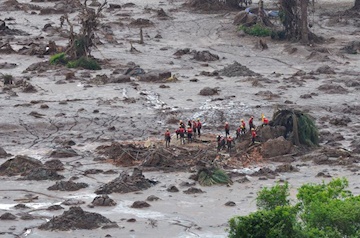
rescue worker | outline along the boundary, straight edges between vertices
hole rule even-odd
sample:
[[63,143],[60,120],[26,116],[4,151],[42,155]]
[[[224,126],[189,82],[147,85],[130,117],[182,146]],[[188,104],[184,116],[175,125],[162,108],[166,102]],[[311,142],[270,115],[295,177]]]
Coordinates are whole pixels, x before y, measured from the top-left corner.
[[188,125],[187,134],[188,143],[192,142],[193,138],[192,140],[193,132],[192,128],[193,127],[189,126]]
[[179,122],[179,126],[185,129],[185,125],[181,119]]
[[200,139],[201,134],[202,122],[201,124],[199,117],[197,120],[197,128],[198,136]]
[[192,121],[190,120],[188,120],[188,127],[191,127],[192,129]]
[[241,129],[242,131],[241,126],[241,125],[237,128],[236,133],[236,139],[239,139],[241,134]]
[[165,137],[166,147],[169,147],[170,146],[171,136],[169,129],[167,129],[164,135]]
[[179,139],[180,127],[181,129],[180,125],[179,128],[175,131],[176,135],[176,138]]
[[267,117],[266,119],[265,115],[262,120],[263,124],[261,125],[265,126],[269,124],[269,121]]
[[197,124],[195,120],[192,121],[193,136],[194,140],[196,138]]
[[252,128],[251,130],[252,140],[252,144],[256,143],[255,142],[256,136],[256,132],[255,128]]
[[184,128],[180,126],[179,128],[179,132],[181,143],[181,144],[185,144],[185,129]]
[[230,136],[230,131],[229,133],[230,127],[228,122],[226,122],[224,127],[225,131],[225,136],[226,138],[229,134]]
[[249,120],[249,127],[250,129],[255,128],[255,126],[253,122],[254,117],[252,115]]
[[246,126],[244,120],[245,119],[241,119],[241,133],[244,134],[246,133]]
[[234,143],[233,138],[230,136],[226,138],[226,142],[229,153],[230,152],[232,147],[232,143]]
[[220,135],[218,135],[217,138],[217,151],[219,152],[221,150],[225,149],[225,138],[224,138]]

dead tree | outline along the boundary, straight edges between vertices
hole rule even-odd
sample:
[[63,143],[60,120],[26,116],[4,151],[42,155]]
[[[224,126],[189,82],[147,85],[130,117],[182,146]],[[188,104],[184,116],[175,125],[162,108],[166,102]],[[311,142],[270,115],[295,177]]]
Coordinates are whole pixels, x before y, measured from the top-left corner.
[[355,10],[360,10],[360,0],[355,0],[355,1],[354,5],[352,9]]
[[65,53],[72,59],[78,59],[81,57],[89,57],[91,54],[91,49],[94,45],[94,40],[95,32],[99,24],[99,18],[102,11],[107,4],[106,0],[95,10],[87,6],[87,0],[84,0],[84,4],[81,4],[80,0],[76,0],[80,7],[80,11],[78,16],[80,20],[81,28],[78,33],[75,33],[73,25],[70,21],[67,14],[64,15],[64,18],[69,26],[70,35],[69,38],[69,44],[67,49]]

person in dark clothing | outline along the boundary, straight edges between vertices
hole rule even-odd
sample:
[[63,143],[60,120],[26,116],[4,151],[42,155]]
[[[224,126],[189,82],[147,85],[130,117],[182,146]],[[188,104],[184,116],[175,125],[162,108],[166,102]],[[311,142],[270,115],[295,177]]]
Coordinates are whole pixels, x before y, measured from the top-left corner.
[[256,136],[256,132],[255,128],[252,128],[251,130],[252,140],[252,144],[256,143],[255,142]]
[[226,138],[229,134],[230,136],[230,131],[229,133],[230,127],[228,122],[226,122],[224,127],[225,131],[225,136]]
[[192,128],[193,127],[189,126],[188,125],[187,134],[188,143],[192,142],[193,138],[192,140],[193,132]]
[[182,127],[179,128],[179,132],[181,143],[181,144],[185,144],[185,129]]
[[232,137],[230,136],[226,138],[226,142],[229,153],[231,151],[232,145],[234,142]]
[[217,138],[217,151],[219,152],[221,150],[225,149],[225,143],[226,145],[225,138],[220,135],[218,135]]
[[199,139],[201,135],[202,122],[201,124],[200,119],[197,119],[197,129]]
[[254,117],[252,115],[251,118],[249,120],[249,126],[250,130],[253,128],[255,128],[255,126],[253,122]]

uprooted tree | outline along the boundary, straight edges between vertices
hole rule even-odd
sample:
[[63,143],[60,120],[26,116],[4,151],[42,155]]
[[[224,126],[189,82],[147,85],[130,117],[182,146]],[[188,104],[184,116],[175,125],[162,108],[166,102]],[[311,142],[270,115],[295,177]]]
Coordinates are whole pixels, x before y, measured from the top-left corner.
[[89,69],[100,69],[100,67],[95,59],[91,55],[91,50],[95,45],[94,41],[95,37],[95,33],[99,24],[99,19],[102,11],[107,4],[106,0],[95,10],[95,9],[88,7],[87,0],[84,0],[83,4],[78,0],[76,0],[78,5],[80,9],[78,16],[81,26],[81,27],[78,33],[75,32],[73,23],[69,19],[67,13],[60,18],[61,22],[61,26],[63,26],[65,20],[69,27],[69,42],[66,48],[65,52],[55,55],[50,59],[50,63],[59,63],[66,64],[67,66],[72,68],[81,67]]
[[301,145],[313,146],[318,145],[318,130],[315,124],[313,119],[307,114],[303,112],[298,110],[293,110],[288,109],[284,110],[279,110],[274,113],[273,118],[270,124],[273,126],[283,126],[287,129],[285,133],[286,137],[290,137],[295,145]]

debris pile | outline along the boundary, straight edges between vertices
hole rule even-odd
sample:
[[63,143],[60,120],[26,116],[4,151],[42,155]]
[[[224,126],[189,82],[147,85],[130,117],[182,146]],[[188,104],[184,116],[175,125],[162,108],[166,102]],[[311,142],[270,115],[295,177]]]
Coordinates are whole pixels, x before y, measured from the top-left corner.
[[88,187],[89,185],[85,183],[78,183],[71,181],[60,181],[58,182],[57,182],[53,185],[47,188],[49,190],[69,191],[76,191],[80,189]]
[[69,211],[65,211],[62,215],[54,217],[49,221],[39,226],[39,229],[44,230],[59,230],[64,231],[80,229],[95,229],[100,227],[106,224],[115,224],[107,218],[97,213],[94,213],[83,211],[81,207],[70,207]]
[[145,190],[149,188],[158,182],[154,181],[145,178],[140,169],[136,168],[135,168],[131,176],[125,172],[122,172],[119,176],[110,182],[106,184],[105,184],[95,191],[96,194],[110,194],[114,192],[117,193],[126,193],[138,191]]
[[261,76],[260,74],[256,73],[248,68],[235,61],[234,63],[226,67],[219,71],[219,74],[223,76],[231,77],[248,76]]

